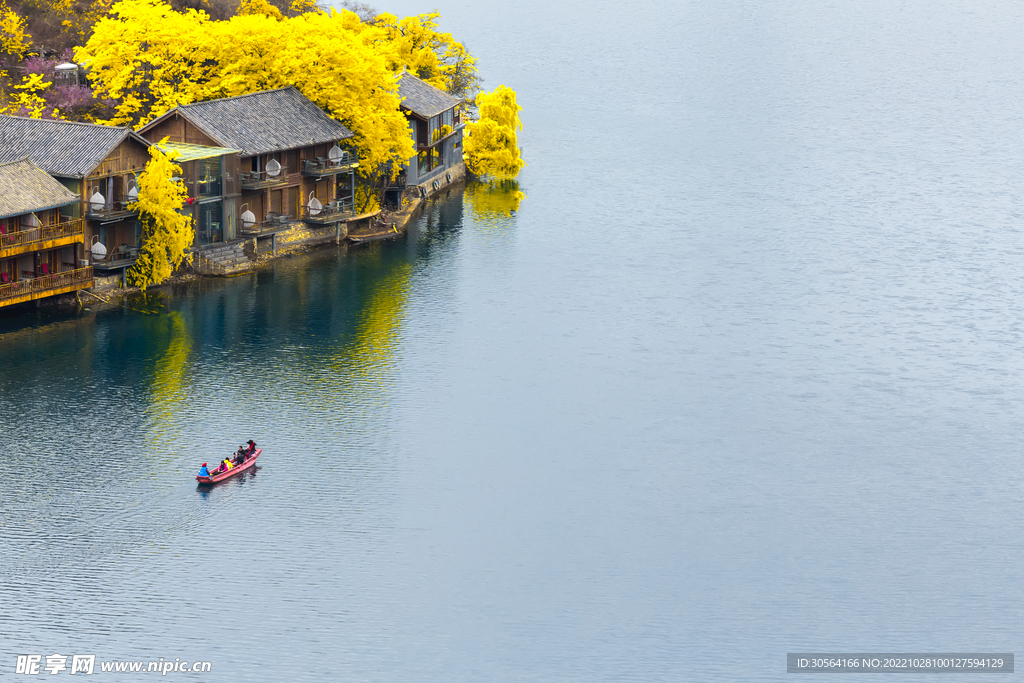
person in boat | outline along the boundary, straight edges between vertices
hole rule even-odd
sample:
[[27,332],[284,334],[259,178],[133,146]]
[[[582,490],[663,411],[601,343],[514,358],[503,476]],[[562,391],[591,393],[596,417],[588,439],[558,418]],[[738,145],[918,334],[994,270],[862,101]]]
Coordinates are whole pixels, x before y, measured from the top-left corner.
[[248,450],[246,455],[250,457],[254,455],[257,447],[254,441],[250,439],[247,443],[248,445]]
[[246,459],[246,455],[245,450],[241,445],[236,452],[233,461],[236,466],[242,464]]
[[209,477],[210,473],[208,469],[207,463],[203,463],[199,471],[199,476],[204,477]]

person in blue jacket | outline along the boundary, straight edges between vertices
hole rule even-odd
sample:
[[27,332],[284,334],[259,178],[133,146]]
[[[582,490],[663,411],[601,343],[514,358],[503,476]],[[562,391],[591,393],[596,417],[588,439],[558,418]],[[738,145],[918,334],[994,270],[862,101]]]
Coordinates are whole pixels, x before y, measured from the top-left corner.
[[207,463],[203,463],[199,471],[199,476],[205,477],[209,477],[211,475],[210,474],[207,467]]

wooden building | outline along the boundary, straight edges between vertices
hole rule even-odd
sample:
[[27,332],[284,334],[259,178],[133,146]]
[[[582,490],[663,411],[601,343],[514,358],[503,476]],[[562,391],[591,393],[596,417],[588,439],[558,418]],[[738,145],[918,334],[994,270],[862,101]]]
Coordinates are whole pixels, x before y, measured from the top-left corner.
[[141,231],[137,213],[127,208],[137,195],[137,178],[149,160],[148,142],[128,128],[54,120],[45,120],[0,115],[0,162],[29,158],[44,171],[54,177],[80,199],[71,209],[69,217],[84,219],[84,243],[75,256],[80,265],[94,265],[98,271],[124,272],[135,260],[140,245]]
[[416,148],[416,157],[410,161],[387,192],[386,200],[389,204],[398,205],[405,190],[417,186],[422,190],[421,194],[428,194],[464,175],[462,140],[464,125],[462,110],[463,100],[456,98],[410,74],[404,73],[399,80],[399,94],[402,98],[401,107],[409,122],[410,132]]
[[[218,162],[209,161],[208,174],[222,177],[223,195],[218,199],[198,199],[196,220],[198,246],[245,237],[272,236],[303,222],[326,227],[352,218],[357,156],[341,146],[354,135],[343,125],[332,119],[294,87],[278,89],[176,107],[138,130],[140,135],[155,143],[167,137],[169,143],[237,150],[237,154],[217,156]],[[214,216],[220,216],[219,228]]]
[[93,268],[78,264],[79,251],[84,243],[84,219],[73,215],[74,209],[80,207],[80,197],[26,158],[0,163],[0,307],[87,288],[93,286]]

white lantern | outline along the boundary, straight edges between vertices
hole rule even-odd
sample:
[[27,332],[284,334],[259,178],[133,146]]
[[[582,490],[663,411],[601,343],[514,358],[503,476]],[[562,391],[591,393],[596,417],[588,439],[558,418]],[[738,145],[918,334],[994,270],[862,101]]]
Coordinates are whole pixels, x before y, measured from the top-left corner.
[[280,164],[277,160],[271,159],[266,166],[266,172],[268,176],[273,177],[278,176],[281,172],[282,168]]
[[307,204],[310,216],[316,216],[320,214],[323,207],[321,202],[315,197],[313,192],[311,190],[310,194],[310,198]]

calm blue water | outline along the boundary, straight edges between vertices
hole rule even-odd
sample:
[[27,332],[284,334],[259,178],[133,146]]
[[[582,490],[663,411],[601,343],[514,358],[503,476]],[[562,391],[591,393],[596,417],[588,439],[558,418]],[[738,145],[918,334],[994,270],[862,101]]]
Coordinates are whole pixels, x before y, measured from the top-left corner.
[[[100,660],[207,659],[210,681],[585,681],[784,680],[786,651],[1022,651],[1024,497],[1019,463],[1024,422],[1024,245],[1020,205],[1024,6],[1007,2],[598,2],[440,5],[444,23],[480,57],[486,87],[513,86],[523,106],[526,202],[509,218],[475,187],[437,202],[402,241],[344,252],[329,248],[247,276],[164,293],[114,312],[0,319],[0,668],[12,673],[16,653],[95,653]],[[208,492],[196,490],[193,472],[251,436],[265,448],[259,471]],[[403,0],[380,8],[405,15],[434,8]]]

